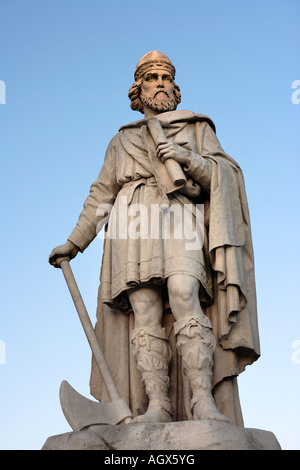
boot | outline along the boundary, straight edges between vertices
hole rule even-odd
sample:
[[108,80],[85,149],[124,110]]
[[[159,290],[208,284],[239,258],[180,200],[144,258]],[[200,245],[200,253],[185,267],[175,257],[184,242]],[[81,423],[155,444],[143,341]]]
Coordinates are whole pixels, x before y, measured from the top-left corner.
[[172,421],[172,410],[170,401],[168,396],[169,380],[168,370],[171,357],[171,351],[164,328],[156,327],[158,328],[148,328],[134,329],[132,333],[133,353],[137,363],[137,369],[141,372],[143,381],[145,385],[146,393],[149,399],[149,404],[146,413],[133,419],[132,423],[167,422]]
[[186,317],[174,323],[174,331],[177,341],[177,348],[182,358],[183,370],[190,384],[192,392],[191,409],[195,420],[216,420],[229,422],[228,418],[223,415],[218,411],[212,395],[212,377],[213,355],[216,343],[211,330],[212,328],[209,319],[204,314],[201,316],[192,316]]

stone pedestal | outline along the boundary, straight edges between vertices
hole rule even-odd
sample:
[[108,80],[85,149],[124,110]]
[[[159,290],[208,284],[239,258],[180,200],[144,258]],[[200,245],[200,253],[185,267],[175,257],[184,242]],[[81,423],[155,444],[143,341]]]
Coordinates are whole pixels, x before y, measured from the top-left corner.
[[133,424],[114,426],[110,425],[92,426],[84,430],[49,437],[41,450],[114,450],[118,451],[127,450],[161,450],[165,451],[174,450],[282,450],[275,436],[272,432],[256,429],[242,428],[222,422],[214,421],[183,421],[185,422],[142,424]]

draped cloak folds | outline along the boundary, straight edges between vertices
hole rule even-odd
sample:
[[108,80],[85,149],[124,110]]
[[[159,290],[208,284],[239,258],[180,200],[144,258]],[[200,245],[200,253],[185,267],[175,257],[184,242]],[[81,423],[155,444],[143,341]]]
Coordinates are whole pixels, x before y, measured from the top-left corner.
[[[226,415],[233,424],[243,425],[236,378],[247,366],[259,358],[260,352],[257,318],[253,252],[249,214],[242,171],[237,163],[225,153],[217,139],[213,122],[206,116],[183,110],[163,113],[157,116],[167,137],[191,152],[192,158],[189,168],[184,168],[187,176],[200,184],[202,191],[196,200],[177,191],[170,196],[183,204],[187,201],[204,205],[204,217],[207,237],[203,249],[204,255],[189,265],[186,271],[198,278],[202,287],[201,306],[211,323],[217,346],[214,355],[213,377],[212,381],[214,397],[219,411]],[[130,333],[134,326],[134,320],[126,292],[127,289],[152,279],[164,281],[171,273],[182,272],[183,263],[178,253],[174,253],[175,261],[165,269],[160,258],[165,246],[158,242],[160,253],[144,260],[135,259],[135,264],[128,261],[123,251],[132,249],[123,244],[119,250],[125,260],[121,267],[119,258],[111,258],[115,247],[110,239],[105,239],[104,246],[98,299],[96,332],[121,397],[126,400],[134,415],[145,413],[148,401],[141,378],[131,351]],[[155,182],[155,173],[149,165],[148,148],[142,136],[146,121],[140,120],[122,127],[119,132],[110,142],[99,177],[92,186],[75,228],[69,238],[83,252],[95,237],[97,228],[107,222],[103,211],[97,212],[99,205],[114,205],[121,193],[130,201],[145,201],[151,199],[151,204],[160,203],[161,194]],[[177,352],[173,329],[174,319],[169,307],[166,293],[163,321],[172,351],[169,393],[174,413],[174,421],[192,419],[190,408],[191,391],[181,368],[181,360]],[[93,359],[90,386],[92,395],[101,402],[109,400],[96,365]],[[139,257],[143,249],[139,246]]]

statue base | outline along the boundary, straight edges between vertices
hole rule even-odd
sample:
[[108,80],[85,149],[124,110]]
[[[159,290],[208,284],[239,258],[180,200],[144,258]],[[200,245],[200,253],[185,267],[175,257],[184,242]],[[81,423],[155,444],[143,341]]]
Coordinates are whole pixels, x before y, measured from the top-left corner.
[[282,450],[275,436],[272,432],[257,429],[243,428],[223,422],[205,420],[201,421],[186,421],[167,423],[157,423],[117,425],[95,425],[83,430],[49,437],[41,450],[113,450],[117,451],[134,450],[161,450],[165,451],[174,450],[274,450]]

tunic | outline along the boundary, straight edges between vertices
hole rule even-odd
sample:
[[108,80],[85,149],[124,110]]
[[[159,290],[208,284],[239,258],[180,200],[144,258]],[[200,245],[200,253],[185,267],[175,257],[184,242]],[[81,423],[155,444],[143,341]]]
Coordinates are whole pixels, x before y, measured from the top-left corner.
[[[90,195],[87,199],[77,225],[69,239],[83,251],[91,240],[102,227],[104,222],[108,222],[105,239],[101,273],[101,301],[120,310],[131,311],[126,292],[130,288],[152,284],[162,284],[171,274],[188,274],[197,278],[201,284],[200,298],[208,303],[213,296],[207,246],[207,234],[204,225],[204,207],[199,198],[191,198],[176,190],[168,194],[169,208],[164,210],[160,208],[162,196],[147,157],[147,146],[151,145],[155,149],[151,136],[144,133],[143,124],[139,127],[124,126],[111,141],[107,150],[104,163],[98,178],[92,186]],[[206,149],[200,148],[194,137],[194,125],[185,122],[176,124],[175,131],[173,127],[164,127],[167,137],[193,152],[191,165],[184,171],[201,184],[203,191],[208,190],[211,176],[211,163],[199,156]],[[212,130],[206,121],[202,129],[203,134]],[[103,217],[110,210],[110,218]],[[198,208],[194,207],[198,202]]]

